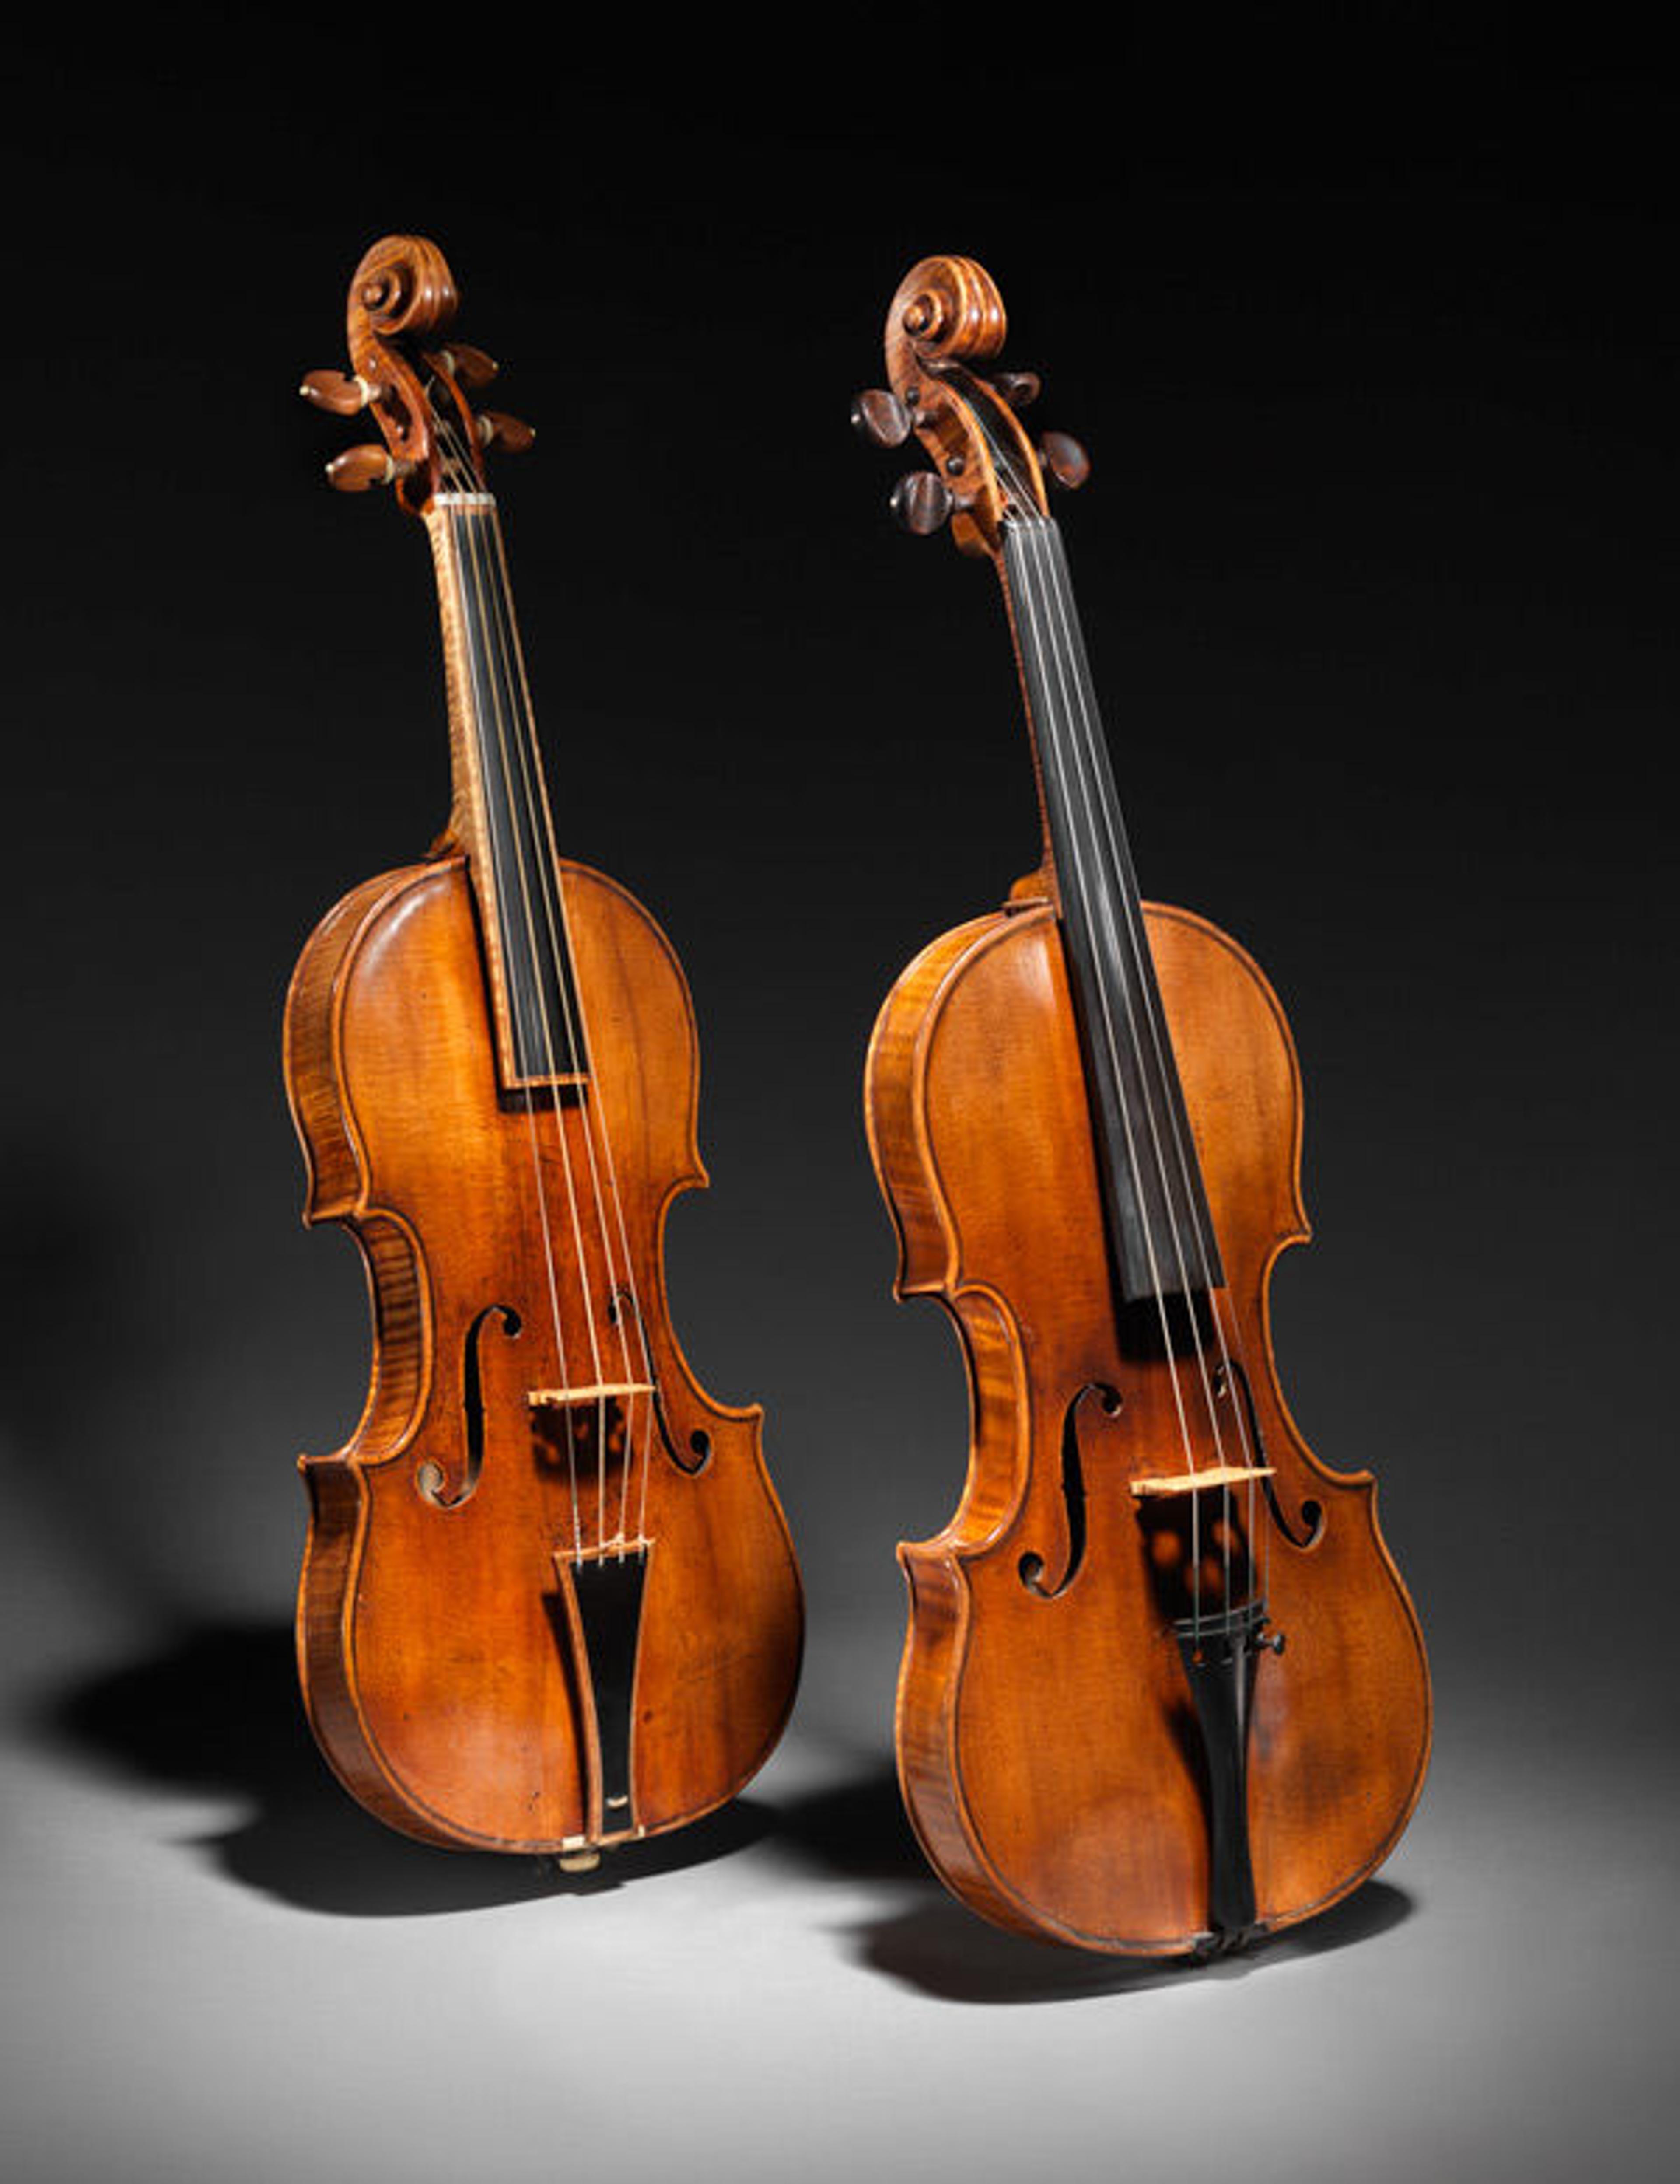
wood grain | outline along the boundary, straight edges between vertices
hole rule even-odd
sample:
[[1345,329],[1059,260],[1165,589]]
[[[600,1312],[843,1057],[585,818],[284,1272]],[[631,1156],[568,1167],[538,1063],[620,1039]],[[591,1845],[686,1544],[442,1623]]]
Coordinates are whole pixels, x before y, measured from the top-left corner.
[[[366,883],[328,916],[302,956],[287,1002],[286,1078],[311,1179],[305,1219],[342,1221],[363,1248],[375,1323],[372,1372],[362,1418],[343,1448],[301,1462],[312,1513],[299,1598],[300,1660],[311,1724],[341,1780],[378,1816],[410,1835],[453,1846],[554,1852],[604,1836],[588,1796],[590,1720],[572,1684],[575,1644],[556,1632],[569,1613],[553,1559],[573,1538],[570,1486],[529,1395],[565,1384],[534,1180],[530,1115],[499,1092],[476,911],[465,860],[457,855]],[[570,861],[561,880],[596,1061],[596,1093],[616,1162],[633,1270],[671,1445],[683,1454],[703,1435],[710,1455],[692,1471],[652,1446],[644,1533],[659,1544],[650,1561],[633,1708],[637,1834],[655,1834],[691,1820],[730,1797],[762,1763],[786,1719],[797,1679],[801,1631],[800,1587],[786,1526],[762,1459],[759,1409],[721,1405],[698,1387],[670,1323],[664,1276],[663,1224],[674,1197],[705,1180],[695,1144],[696,1044],[686,985],[665,936],[621,888]],[[518,1314],[520,1334],[483,1339],[486,1448],[477,1489],[447,1508],[421,1490],[428,1464],[459,1491],[465,1469],[461,1358],[473,1318],[491,1304]],[[585,1222],[581,1261],[557,1254],[560,1328],[576,1361],[587,1298],[609,1294],[608,1234]],[[561,1091],[532,1094],[549,1204],[565,1202],[559,1129],[581,1173],[590,1107]],[[604,1510],[592,1475],[580,1482],[585,1545],[617,1527],[616,1495]]]
[[[865,1095],[872,1153],[901,1238],[900,1295],[936,1297],[953,1317],[968,1367],[973,1418],[961,1505],[937,1537],[901,1547],[910,1607],[896,1711],[900,1778],[911,1819],[929,1858],[956,1895],[1000,1925],[1097,1950],[1171,1956],[1201,1947],[1207,1927],[1208,1834],[1182,1668],[1133,1487],[1182,1463],[1167,1364],[1122,1345],[1114,1307],[1086,1096],[1055,917],[1046,906],[985,917],[940,939],[915,960],[887,998],[871,1042]],[[1293,1045],[1277,999],[1249,958],[1221,932],[1185,911],[1149,905],[1147,925],[1228,1276],[1219,1302],[1246,1364],[1281,1506],[1307,1535],[1306,1503],[1324,1512],[1311,1546],[1271,1540],[1271,1620],[1288,1637],[1287,1663],[1262,1660],[1250,1736],[1250,1822],[1260,1919],[1275,1930],[1325,1908],[1372,1871],[1399,1836],[1421,1787],[1431,1738],[1430,1686],[1414,1609],[1379,1533],[1371,1478],[1329,1471],[1311,1455],[1290,1419],[1272,1362],[1266,1288],[1277,1255],[1308,1234],[1298,1188],[1302,1099]],[[1039,1597],[1021,1581],[1021,1556],[1064,1554],[1068,1530],[1057,1456],[1068,1406],[1092,1383],[1124,1392],[1118,1418],[1094,1412],[1084,1431],[1087,1544],[1077,1574],[1059,1597]]]

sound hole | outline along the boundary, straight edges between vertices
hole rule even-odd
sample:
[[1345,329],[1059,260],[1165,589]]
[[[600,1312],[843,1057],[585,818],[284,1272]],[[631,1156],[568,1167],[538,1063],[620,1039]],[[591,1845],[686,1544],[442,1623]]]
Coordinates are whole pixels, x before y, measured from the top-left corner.
[[[1305,1550],[1316,1545],[1323,1532],[1326,1513],[1319,1501],[1310,1497],[1302,1502],[1299,1513],[1305,1532],[1298,1532],[1285,1513],[1275,1490],[1276,1480],[1269,1476],[1262,1481],[1269,1512],[1278,1530],[1291,1545]],[[1223,1364],[1219,1369],[1216,1395],[1224,1396],[1229,1378],[1233,1376],[1242,1402],[1254,1462],[1265,1466],[1269,1461],[1246,1368],[1234,1358],[1229,1363],[1229,1376]]]
[[1039,1598],[1052,1600],[1065,1591],[1077,1574],[1084,1557],[1087,1539],[1086,1496],[1078,1434],[1078,1411],[1087,1397],[1095,1394],[1106,1416],[1117,1416],[1122,1406],[1122,1397],[1117,1389],[1092,1381],[1082,1385],[1068,1404],[1062,1424],[1061,1483],[1067,1541],[1065,1566],[1054,1583],[1045,1582],[1046,1562],[1037,1552],[1023,1553],[1018,1563],[1018,1574],[1024,1587]]
[[415,1485],[421,1496],[437,1507],[451,1509],[461,1507],[476,1490],[481,1474],[485,1442],[485,1425],[479,1339],[485,1323],[492,1317],[499,1318],[502,1334],[509,1340],[518,1338],[521,1329],[520,1317],[512,1307],[495,1303],[481,1310],[471,1322],[464,1344],[462,1376],[462,1408],[466,1462],[461,1485],[452,1492],[447,1488],[444,1468],[434,1459],[427,1458],[416,1468]]
[[621,1317],[627,1318],[636,1329],[653,1391],[652,1402],[660,1443],[671,1464],[687,1476],[696,1476],[704,1470],[713,1453],[710,1435],[700,1429],[689,1434],[686,1456],[676,1443],[666,1413],[662,1387],[654,1364],[637,1299],[627,1287],[621,1287],[615,1291],[609,1309],[614,1325],[618,1324]]

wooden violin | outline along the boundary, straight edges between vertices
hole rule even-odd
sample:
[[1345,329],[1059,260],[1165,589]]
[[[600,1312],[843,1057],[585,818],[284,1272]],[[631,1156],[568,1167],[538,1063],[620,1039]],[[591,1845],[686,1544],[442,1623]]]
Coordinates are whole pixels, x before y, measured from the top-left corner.
[[619,884],[557,854],[486,449],[528,445],[530,428],[470,402],[497,366],[451,334],[457,294],[442,253],[423,237],[395,236],[366,253],[348,290],[350,373],[311,372],[302,391],[320,407],[372,416],[382,437],[328,465],[332,482],[351,491],[385,482],[429,532],[441,608],[453,787],[448,829],[425,861],[357,886],[325,916],[302,952],[286,1005],[285,1079],[309,1173],[305,1222],[342,1222],[364,1255],[375,1323],[371,1377],[360,1421],[344,1448],[300,1460],[311,1511],[298,1614],[301,1679],[314,1736],[346,1787],[392,1826],[440,1845],[546,1853],[581,1869],[601,1851],[679,1826],[731,1797],[767,1757],[791,1708],[802,1641],[801,1587],[784,1519],[761,1458],[759,1409],[719,1405],[695,1382],[668,1319],[662,1235],[672,1200],[705,1180],[695,1139],[698,1045],[685,978],[663,932]]
[[1350,1892],[1394,1847],[1421,1791],[1431,1738],[1431,1691],[1418,1619],[1378,1529],[1371,1475],[1330,1471],[1305,1448],[1278,1388],[1267,1318],[1270,1272],[1282,1250],[1309,1234],[1298,1188],[1302,1086],[1288,1022],[1266,978],[1236,942],[1193,913],[1141,902],[1046,481],[1082,483],[1088,465],[1065,435],[1031,443],[1016,413],[1038,390],[1034,374],[995,371],[1006,325],[997,288],[972,259],[943,256],[918,263],[893,297],[886,333],[890,387],[859,397],[854,421],[878,446],[919,440],[936,465],[901,482],[893,504],[913,532],[950,525],[958,547],[996,566],[1013,634],[1039,787],[1043,861],[1002,907],[933,941],[905,971],[882,1007],[868,1056],[865,1106],[873,1159],[901,1241],[898,1294],[937,1297],[954,1317],[970,1372],[972,1446],[961,1505],[938,1536],[899,1548],[910,1597],[896,1716],[901,1787],[927,1858],[960,1898],[1004,1926],[1099,1950],[1156,1956],[1219,1952],[1319,1912]]

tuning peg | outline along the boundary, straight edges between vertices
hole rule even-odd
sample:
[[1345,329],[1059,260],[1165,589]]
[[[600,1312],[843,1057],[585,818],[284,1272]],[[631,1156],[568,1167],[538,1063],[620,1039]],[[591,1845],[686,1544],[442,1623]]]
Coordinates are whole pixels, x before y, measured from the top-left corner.
[[895,393],[884,389],[870,389],[859,393],[852,403],[851,425],[859,436],[876,447],[887,450],[901,445],[910,436],[911,426],[910,415]]
[[1044,434],[1038,443],[1038,452],[1042,463],[1055,484],[1065,490],[1076,490],[1086,482],[1091,472],[1090,459],[1081,444],[1067,434],[1054,432]]
[[493,446],[504,453],[515,454],[527,451],[536,438],[535,428],[506,413],[487,410],[478,415],[477,425],[481,443],[487,448]]
[[372,443],[352,447],[325,465],[328,482],[337,491],[360,493],[409,474],[414,466],[411,461],[393,458],[384,446]]
[[1035,372],[1010,370],[999,373],[993,378],[992,384],[1001,398],[1017,412],[1023,410],[1037,400],[1042,392],[1042,377]]
[[298,390],[301,397],[317,407],[341,415],[352,415],[366,407],[378,390],[359,376],[353,377],[334,370],[324,369],[306,373]]
[[937,531],[949,517],[954,500],[951,490],[933,471],[920,471],[905,474],[897,483],[888,502],[891,512],[902,528],[915,536],[928,536]]
[[441,362],[462,387],[471,392],[486,386],[498,374],[499,364],[482,350],[467,344],[453,342],[448,348],[441,352]]

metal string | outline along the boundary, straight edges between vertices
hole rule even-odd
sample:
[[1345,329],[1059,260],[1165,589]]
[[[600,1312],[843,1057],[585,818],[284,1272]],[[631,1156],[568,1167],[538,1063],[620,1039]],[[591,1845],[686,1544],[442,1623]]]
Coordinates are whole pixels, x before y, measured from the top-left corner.
[[[654,1394],[654,1375],[605,1110],[596,1106],[600,1085],[592,1068],[578,1072],[578,1095],[609,1295],[609,1322],[616,1327],[626,1385],[634,1385],[637,1378],[624,1323],[626,1302],[635,1326],[644,1395],[637,1540],[645,1541],[647,1500],[657,1421]],[[517,623],[513,615],[505,546],[491,497],[474,494],[488,507],[488,527],[500,565],[501,585],[489,584],[503,664],[517,668],[522,706],[518,745],[524,796],[533,822],[541,818],[548,856],[534,858],[568,1042],[574,1057],[591,1051],[582,989],[560,897],[558,861]],[[626,1457],[621,1468],[617,1540],[621,1557],[626,1550],[631,1483],[636,1460],[635,1396],[626,1394]],[[606,1401],[603,1396],[598,1405],[598,1544],[606,1547]],[[476,479],[452,421],[439,417],[440,434],[454,474],[476,487]],[[621,1284],[605,1213],[593,1135],[598,1125],[622,1258]],[[552,1076],[555,1074],[552,1035],[543,1006],[543,1023]],[[511,708],[520,712],[509,675],[507,687]],[[535,935],[531,929],[527,886],[527,930],[536,959]],[[556,1100],[556,1116],[565,1151],[564,1121]],[[595,1346],[592,1304],[590,1322],[592,1349]],[[503,767],[511,788],[503,744]],[[562,972],[562,950],[570,984]]]
[[[525,1101],[528,1138],[542,1240],[544,1262],[556,1342],[558,1368],[563,1384],[569,1384],[570,1375],[564,1332],[551,1223],[548,1212],[542,1158],[537,1128],[534,1102],[527,1096]],[[581,1513],[575,1450],[569,1433],[566,1447],[575,1556],[581,1556],[582,1549]],[[456,543],[455,560],[458,571],[461,569],[460,538],[448,502],[452,496],[439,495],[437,501],[444,506],[446,519]],[[472,672],[470,628],[469,624],[469,671]],[[570,1177],[567,1176],[568,1195],[571,1194]],[[515,972],[509,964],[510,983]]]
[[[1147,1198],[1139,1188],[1138,1209],[1187,1471],[1193,1475],[1197,1468]],[[1035,598],[1032,523],[1014,516],[1009,520],[1025,544],[1021,560],[1022,599],[1037,657],[1049,666],[1053,654],[1040,630],[1038,604]],[[1138,1174],[1138,1148],[1128,1103],[1119,1074],[1118,1038],[1110,996],[1104,982],[1099,976],[1095,997],[1102,1016],[1104,1040],[1115,1063],[1116,1088],[1128,1158]],[[1053,718],[1044,724],[1051,732],[1041,739],[1045,758],[1054,765],[1070,817],[1074,817],[1073,800],[1069,791],[1069,753],[1054,733]],[[1200,1494],[1192,1491],[1192,1616],[1199,1635],[1200,1624]],[[1089,922],[1090,893],[1076,825],[1070,827],[1068,845],[1077,902]],[[1057,696],[1046,679],[1043,691],[1053,715]],[[1169,1225],[1177,1229],[1169,1201],[1165,1206]]]
[[[594,1385],[598,1391],[604,1388],[605,1377],[573,1167],[558,1083],[551,1085],[555,1132],[565,1169],[581,1297],[583,1302]],[[516,812],[510,814],[521,903],[532,968],[547,1075],[553,1081],[561,1074],[538,950],[531,885]],[[596,1401],[598,1481],[598,1546],[605,1546],[605,1485],[607,1404],[606,1394],[598,1391]],[[465,535],[470,538],[475,585],[487,638],[492,632],[492,611],[486,603],[489,590],[479,555],[480,532],[469,521]],[[515,783],[500,688],[492,689],[498,752],[510,799]],[[561,1407],[569,1463],[576,1463],[572,1407]],[[527,1085],[523,1092],[529,1112],[535,1113],[536,1088]],[[492,505],[487,495],[481,498],[487,510]],[[570,1390],[570,1378],[563,1378],[562,1387]]]
[[[1177,1168],[1190,1209],[1202,1289],[1209,1299],[1226,1388],[1235,1418],[1245,1468],[1254,1468],[1243,1404],[1236,1387],[1206,1240],[1197,1214],[1190,1157],[1186,1149],[1177,1104],[1169,1095],[1164,1101]],[[1126,936],[1158,1071],[1164,1086],[1173,1064],[1157,985],[1149,976],[1144,951],[1149,948],[1140,903],[1132,888],[1122,884],[1118,889]],[[1064,577],[1066,566],[1057,526],[1046,524],[1046,554],[1056,580],[1054,588],[1066,655],[1077,662],[1082,648]],[[1102,787],[1103,750],[1088,673],[1073,677],[1089,760],[1088,780]],[[1095,797],[1108,840],[1111,868],[1120,875],[1124,870],[1115,801],[1111,793]],[[1224,1448],[1199,1330],[1197,1350],[1220,1462],[1224,1462]],[[1255,1539],[1256,1480],[1247,1483],[1248,1539]],[[1231,1588],[1231,1536],[1227,1525],[1224,1545],[1224,1574],[1227,1604]],[[1179,1272],[1188,1288],[1188,1273],[1180,1245]],[[1163,1157],[1158,1134],[1155,1145],[1158,1165]],[[1151,1106],[1151,1135],[1157,1134]],[[1262,1541],[1269,1552],[1269,1533]]]
[[[598,1387],[602,1381],[599,1348],[584,1255],[576,1179],[556,1094],[557,1131],[594,1380]],[[492,636],[474,525],[470,521],[456,525],[451,526],[465,550],[462,564],[471,582],[486,643]],[[510,813],[515,878],[533,967],[537,956],[530,880],[516,814]],[[487,664],[486,683],[503,777],[511,792],[512,780],[502,694]],[[580,1558],[583,1551],[579,1499],[576,1489],[576,1454],[569,1407],[564,1412],[568,1474],[572,1484],[574,1554]],[[533,989],[526,989],[536,998],[548,1076],[558,1075],[554,1039],[540,974]],[[535,1089],[527,1085],[522,1092],[539,1187],[542,1190],[542,1161]],[[562,1340],[559,1360],[562,1388],[570,1388],[571,1379]],[[519,973],[510,959],[505,964],[511,989]],[[553,1251],[548,1222],[544,1220],[545,1247]],[[599,1399],[602,1433],[604,1429],[604,1399]]]
[[[561,1007],[572,1052],[590,1057],[578,1089],[596,1212],[613,1306],[609,1323],[616,1326],[625,1384],[637,1380],[625,1323],[626,1295],[642,1360],[641,1380],[652,1391],[654,1376],[605,1113],[599,1102],[584,1004],[568,924],[561,907],[558,856],[542,779],[520,637],[511,613],[511,590],[501,528],[492,516],[491,527],[503,579],[498,602],[505,602],[504,643],[522,690],[525,733],[520,738],[521,775],[532,816],[541,815],[548,855],[537,864],[548,932],[558,974],[563,950],[570,976],[556,975]],[[626,1396],[626,1456],[621,1471],[617,1538],[621,1559],[626,1548],[631,1474],[635,1464],[634,1397]],[[645,1396],[639,1544],[645,1515],[648,1472],[653,1455],[654,1403],[651,1391]],[[622,1283],[615,1257],[601,1184],[601,1162],[604,1162],[624,1268]],[[604,1435],[602,1448],[601,1541],[605,1544]],[[598,1162],[595,1142],[598,1127],[602,1160]]]
[[[457,543],[457,567],[471,583],[481,642],[487,647],[493,632],[485,604],[487,592],[470,510],[494,504],[475,489],[476,482],[448,420],[438,421],[453,492],[437,496]],[[532,1089],[526,1088],[525,1097],[562,1386],[570,1386]],[[570,1156],[556,1095],[557,1128],[596,1385],[603,1379]],[[501,694],[487,653],[476,662],[493,720],[503,777],[511,793],[513,783]],[[517,814],[510,811],[515,869],[533,967],[537,957],[530,883]],[[572,1507],[574,1554],[581,1558],[583,1551],[575,1445],[567,1410],[565,1439]],[[558,1074],[546,997],[539,976],[535,991],[550,1078]],[[601,1398],[598,1432],[604,1456],[604,1398]],[[470,654],[474,621],[464,616]],[[507,963],[510,988],[516,975],[512,961]],[[455,520],[458,507],[466,520]]]

